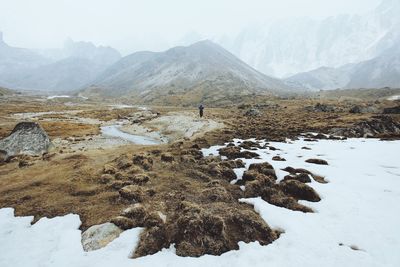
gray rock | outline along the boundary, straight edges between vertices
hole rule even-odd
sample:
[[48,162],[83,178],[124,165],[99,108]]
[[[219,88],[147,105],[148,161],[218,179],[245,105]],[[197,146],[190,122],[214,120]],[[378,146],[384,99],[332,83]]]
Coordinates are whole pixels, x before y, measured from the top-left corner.
[[34,122],[22,122],[17,124],[9,136],[1,140],[0,141],[0,151],[2,151],[3,156],[7,159],[14,156],[21,155],[40,156],[48,151],[52,144],[47,134],[44,130],[38,123]]
[[260,116],[261,114],[259,110],[255,108],[253,108],[248,110],[247,110],[245,114],[245,116],[254,117]]
[[304,108],[308,111],[313,112],[335,112],[336,110],[335,106],[329,105],[318,103],[313,107],[308,107]]
[[356,113],[354,114],[361,113],[378,113],[378,109],[376,107],[370,106],[363,106],[355,105],[357,106],[353,106],[349,111],[351,113]]
[[87,229],[82,235],[82,244],[85,251],[91,251],[99,249],[104,247],[118,237],[124,231],[112,223],[103,223],[105,224],[95,225]]

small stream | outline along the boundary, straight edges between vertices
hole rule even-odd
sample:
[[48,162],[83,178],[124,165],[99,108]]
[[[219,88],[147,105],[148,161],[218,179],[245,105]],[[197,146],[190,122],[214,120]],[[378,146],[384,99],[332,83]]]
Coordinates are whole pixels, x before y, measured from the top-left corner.
[[119,138],[130,142],[135,144],[144,145],[157,145],[162,143],[161,141],[145,136],[129,134],[124,132],[119,129],[122,125],[113,125],[109,126],[105,126],[101,127],[101,131],[104,136],[107,136]]

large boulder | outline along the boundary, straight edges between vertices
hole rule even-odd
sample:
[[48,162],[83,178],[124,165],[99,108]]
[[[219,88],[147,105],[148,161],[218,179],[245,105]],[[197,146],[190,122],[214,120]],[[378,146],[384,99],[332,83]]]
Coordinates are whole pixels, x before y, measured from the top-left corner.
[[85,251],[91,251],[99,249],[104,247],[119,236],[123,231],[113,223],[105,223],[100,225],[95,225],[87,229],[82,235],[82,244]]
[[22,122],[17,124],[9,136],[1,140],[0,141],[0,151],[2,151],[3,157],[7,159],[14,156],[21,155],[40,156],[47,153],[52,144],[47,134],[44,130],[38,123],[34,122]]

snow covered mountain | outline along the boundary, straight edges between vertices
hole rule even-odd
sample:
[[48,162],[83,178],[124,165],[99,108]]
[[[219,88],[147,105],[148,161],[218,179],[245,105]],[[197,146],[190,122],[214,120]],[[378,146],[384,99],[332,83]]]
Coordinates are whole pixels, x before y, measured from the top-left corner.
[[214,93],[218,91],[221,97],[231,94],[247,94],[258,91],[263,92],[268,91],[270,92],[291,89],[281,81],[267,76],[255,70],[221,47],[210,41],[201,41],[187,47],[176,47],[163,52],[138,52],[123,58],[109,68],[93,82],[94,86],[88,89],[85,93],[107,96],[139,96],[143,98],[152,98],[160,95],[193,93],[195,90],[200,95]]
[[322,67],[336,68],[351,63],[357,63],[375,58],[388,48],[392,46],[399,33],[400,17],[400,0],[383,0],[381,4],[374,10],[364,15],[344,15],[318,20],[303,18],[292,19],[276,21],[259,25],[252,25],[241,32],[232,39],[225,38],[216,41],[226,48],[245,62],[256,69],[266,74],[278,77],[287,77],[298,73],[305,72]]
[[76,90],[85,86],[109,66],[117,61],[121,58],[120,53],[110,47],[96,47],[92,43],[67,41],[63,49],[43,50],[37,51],[9,46],[4,41],[0,32],[0,86],[3,86],[15,89],[28,90],[53,91],[63,91]]
[[307,72],[297,74],[286,79],[285,82],[296,88],[304,88],[314,90],[325,90],[341,88],[383,88],[385,87],[400,88],[400,38],[396,41],[393,40],[393,46],[387,49],[380,55],[372,59],[360,62],[356,64],[349,64],[336,68],[323,67]]

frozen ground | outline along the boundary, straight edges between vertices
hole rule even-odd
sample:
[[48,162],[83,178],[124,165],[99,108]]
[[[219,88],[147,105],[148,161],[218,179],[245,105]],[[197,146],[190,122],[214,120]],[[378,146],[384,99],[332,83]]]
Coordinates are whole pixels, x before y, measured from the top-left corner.
[[121,125],[113,125],[109,126],[102,126],[101,129],[102,134],[105,136],[120,138],[120,139],[128,141],[135,144],[144,145],[154,145],[161,144],[162,142],[158,140],[145,136],[140,135],[136,135],[123,132],[119,129]]
[[[203,266],[264,266],[400,266],[400,174],[400,162],[398,156],[400,149],[400,141],[386,142],[375,140],[352,139],[344,141],[332,141],[306,142],[302,140],[291,143],[269,143],[280,150],[258,150],[263,160],[246,160],[247,165],[255,161],[268,161],[277,169],[288,166],[304,168],[326,177],[328,184],[311,183],[323,199],[318,203],[301,202],[315,210],[313,214],[297,212],[271,205],[260,199],[247,199],[242,201],[254,204],[256,209],[271,227],[285,231],[280,238],[268,246],[261,246],[257,243],[240,244],[240,250],[226,253],[220,256],[203,256],[199,258],[184,258],[176,256],[172,247],[154,255],[132,260],[128,258],[137,241],[141,229],[133,229],[125,232],[117,239],[101,250],[90,252],[84,252],[80,243],[79,216],[69,215],[52,219],[43,219],[31,226],[31,217],[14,217],[12,209],[0,209],[0,267],[37,266]],[[312,165],[304,161],[310,158],[320,158],[329,161],[329,166]],[[285,158],[287,162],[278,162],[270,160],[275,154]],[[216,153],[217,146],[203,151],[204,154]],[[285,172],[278,172],[279,179]],[[303,150],[304,145],[312,150]]]
[[222,123],[217,122],[213,120],[204,118],[200,119],[196,113],[190,112],[172,112],[147,121],[141,124],[127,124],[121,127],[121,131],[131,134],[150,137],[149,138],[158,140],[162,143],[172,142],[178,140],[188,138],[193,138],[204,133],[225,127]]

